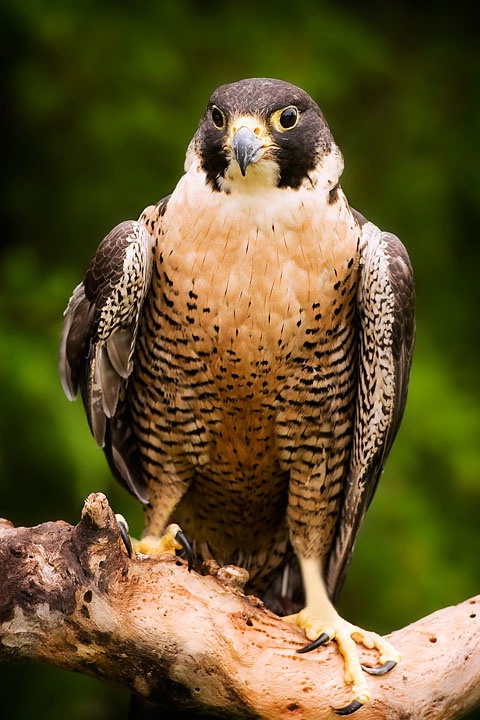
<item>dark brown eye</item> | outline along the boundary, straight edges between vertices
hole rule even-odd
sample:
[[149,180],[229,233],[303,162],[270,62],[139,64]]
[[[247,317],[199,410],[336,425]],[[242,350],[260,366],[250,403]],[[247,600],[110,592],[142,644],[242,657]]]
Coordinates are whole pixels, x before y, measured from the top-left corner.
[[216,128],[220,130],[224,128],[226,123],[225,116],[223,112],[216,106],[213,106],[211,110],[211,117],[214,124]]
[[281,113],[279,120],[280,124],[283,129],[289,129],[294,128],[298,121],[298,112],[297,107],[291,106],[284,109]]

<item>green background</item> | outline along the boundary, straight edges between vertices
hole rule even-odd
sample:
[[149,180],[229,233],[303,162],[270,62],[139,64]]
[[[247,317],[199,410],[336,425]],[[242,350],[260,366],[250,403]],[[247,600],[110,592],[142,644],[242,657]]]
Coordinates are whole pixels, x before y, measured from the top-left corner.
[[[361,533],[340,606],[351,621],[385,633],[479,592],[480,424],[479,351],[480,61],[476,23],[457,2],[449,12],[443,5],[393,3],[275,2],[142,2],[3,0],[1,49],[7,68],[2,126],[4,183],[0,265],[0,514],[23,526],[60,518],[76,524],[86,495],[104,490],[114,508],[128,516],[133,533],[141,532],[141,511],[137,503],[112,481],[102,454],[90,437],[80,402],[71,405],[62,394],[57,372],[57,353],[63,310],[102,236],[121,219],[136,218],[144,207],[169,193],[182,172],[184,153],[210,95],[217,85],[250,76],[279,77],[306,88],[319,103],[346,158],[342,185],[352,205],[384,229],[397,233],[407,246],[415,269],[417,290],[417,344],[405,419]],[[68,714],[69,720],[124,718],[128,693],[113,691],[95,680],[38,665],[2,665],[0,676],[0,716],[50,720]]]

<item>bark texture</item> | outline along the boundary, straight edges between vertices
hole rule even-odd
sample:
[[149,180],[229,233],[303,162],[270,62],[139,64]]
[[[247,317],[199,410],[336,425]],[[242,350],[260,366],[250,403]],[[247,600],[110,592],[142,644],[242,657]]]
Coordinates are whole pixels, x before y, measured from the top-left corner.
[[[261,601],[243,594],[246,571],[232,566],[219,569],[214,563],[205,569],[208,574],[189,573],[184,561],[169,555],[153,558],[137,554],[128,558],[112,510],[103,494],[93,494],[86,501],[80,522],[74,527],[63,522],[50,522],[31,528],[16,528],[6,520],[0,520],[0,660],[26,658],[89,674],[158,703],[165,699],[192,713],[197,710],[221,717],[306,720],[334,719],[331,705],[342,706],[349,702],[349,690],[343,681],[343,663],[334,642],[304,656],[294,652],[306,643],[302,633],[262,607]],[[480,705],[480,595],[453,607],[445,608],[388,636],[402,654],[402,662],[386,676],[368,678],[373,700],[355,716],[361,720],[454,719]],[[375,663],[375,656],[365,649],[362,656],[366,664]]]

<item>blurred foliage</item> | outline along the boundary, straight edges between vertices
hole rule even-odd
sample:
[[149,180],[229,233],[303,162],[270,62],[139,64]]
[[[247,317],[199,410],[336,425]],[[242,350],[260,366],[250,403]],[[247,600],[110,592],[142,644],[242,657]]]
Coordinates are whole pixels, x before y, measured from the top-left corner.
[[[250,76],[280,77],[306,88],[321,105],[345,157],[344,187],[351,203],[377,224],[398,234],[408,247],[416,273],[418,337],[406,416],[372,507],[361,532],[341,606],[350,619],[383,632],[399,627],[448,604],[456,603],[479,591],[480,391],[478,382],[479,320],[480,94],[477,25],[462,6],[386,2],[342,3],[311,1],[231,4],[182,0],[170,3],[93,0],[3,0],[1,50],[5,68],[3,128],[4,218],[0,264],[0,514],[23,526],[56,518],[77,523],[84,498],[90,491],[106,491],[114,508],[128,516],[134,533],[141,532],[141,509],[111,478],[102,455],[91,439],[80,403],[69,405],[62,393],[57,374],[58,342],[64,306],[102,236],[119,220],[137,217],[143,208],[168,193],[182,172],[184,152],[209,96],[217,85]],[[4,717],[53,719],[67,712],[72,720],[102,720],[125,717],[126,696],[92,680],[50,668],[16,665],[1,668],[0,714]]]

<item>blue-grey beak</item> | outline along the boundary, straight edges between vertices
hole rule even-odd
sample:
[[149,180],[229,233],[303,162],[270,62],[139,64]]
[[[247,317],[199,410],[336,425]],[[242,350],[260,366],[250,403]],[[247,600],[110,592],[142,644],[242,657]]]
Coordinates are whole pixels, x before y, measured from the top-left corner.
[[259,152],[263,146],[262,141],[258,139],[250,129],[244,126],[236,132],[233,138],[232,145],[235,158],[240,168],[242,175],[245,176],[248,165],[257,160]]

